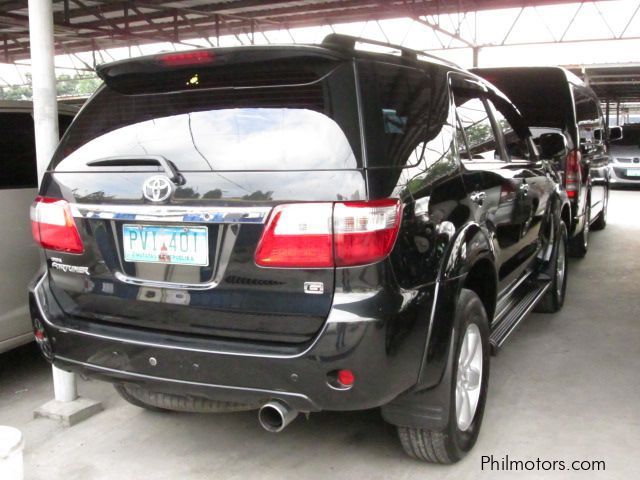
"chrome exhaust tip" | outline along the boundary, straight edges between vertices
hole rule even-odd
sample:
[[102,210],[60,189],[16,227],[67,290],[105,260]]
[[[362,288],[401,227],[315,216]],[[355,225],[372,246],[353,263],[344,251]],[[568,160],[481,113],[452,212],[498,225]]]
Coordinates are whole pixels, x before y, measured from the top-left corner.
[[258,417],[261,426],[266,430],[273,433],[277,433],[280,432],[297,417],[298,411],[292,409],[286,404],[278,400],[273,400],[263,405],[259,410]]

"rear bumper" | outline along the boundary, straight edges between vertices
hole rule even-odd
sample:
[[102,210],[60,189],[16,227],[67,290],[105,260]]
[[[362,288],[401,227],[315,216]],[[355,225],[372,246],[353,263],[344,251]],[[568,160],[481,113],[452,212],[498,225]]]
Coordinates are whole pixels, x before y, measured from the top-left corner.
[[[52,346],[53,363],[60,368],[114,383],[137,384],[154,391],[259,405],[273,399],[285,400],[292,408],[303,411],[336,410],[358,410],[382,406],[417,383],[425,346],[435,286],[424,287],[414,302],[406,302],[402,296],[379,289],[357,293],[335,293],[333,306],[324,327],[311,343],[301,346],[280,346],[227,342],[140,330],[74,318],[64,314],[50,288],[48,276],[44,274],[29,288],[32,316],[40,318]],[[354,385],[349,390],[337,389],[328,383],[328,374],[340,369],[351,369],[355,375]]]

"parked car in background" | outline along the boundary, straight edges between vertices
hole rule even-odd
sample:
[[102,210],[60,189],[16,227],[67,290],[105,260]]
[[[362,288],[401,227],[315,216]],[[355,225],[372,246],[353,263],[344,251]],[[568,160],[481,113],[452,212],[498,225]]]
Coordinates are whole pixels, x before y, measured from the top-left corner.
[[640,124],[625,124],[623,127],[623,134],[621,139],[611,142],[610,149],[611,162],[609,166],[609,175],[611,186],[636,186],[640,185]]
[[551,313],[562,308],[566,287],[566,222],[571,222],[569,201],[549,163],[539,159],[527,126],[509,100],[487,82],[459,68],[400,47],[401,56],[356,50],[357,38],[331,34],[321,46],[239,47],[164,54],[114,63],[97,68],[105,85],[88,101],[57,149],[32,210],[35,237],[42,246],[47,268],[29,289],[34,327],[45,357],[59,367],[113,383],[124,399],[150,409],[210,412],[256,409],[263,428],[278,433],[301,412],[381,408],[384,419],[397,427],[402,447],[415,458],[438,463],[456,462],[473,447],[480,431],[488,385],[490,351],[498,349],[532,308]]
[[587,254],[590,229],[598,230],[606,227],[609,192],[609,155],[607,149],[609,135],[599,101],[593,90],[585,85],[577,76],[560,67],[507,67],[473,69],[474,72],[492,82],[510,98],[526,120],[537,143],[542,135],[560,132],[565,138],[565,144],[558,152],[558,168],[564,172],[563,182],[571,201],[572,217],[570,228],[570,251],[574,256],[581,257]]
[[[30,223],[25,216],[37,192],[37,177],[32,103],[28,101],[0,101],[0,165],[2,169],[0,176],[0,222],[2,229],[0,236],[0,261],[4,274],[0,276],[0,353],[33,340],[33,335],[27,299],[24,290],[38,269],[39,257],[38,246],[32,241]],[[61,105],[59,119],[60,131],[63,132],[70,123],[77,109]]]

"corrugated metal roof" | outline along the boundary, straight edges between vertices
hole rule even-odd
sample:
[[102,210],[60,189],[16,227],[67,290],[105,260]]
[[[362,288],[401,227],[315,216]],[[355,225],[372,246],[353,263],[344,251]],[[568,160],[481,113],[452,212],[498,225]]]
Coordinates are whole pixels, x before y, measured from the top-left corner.
[[[188,43],[188,39],[213,37],[230,34],[246,34],[279,29],[405,17],[415,18],[419,16],[526,6],[571,3],[567,0],[306,0],[273,0],[269,1],[249,0],[113,1],[90,0],[53,0],[56,48],[58,54],[72,53],[147,43],[169,42]],[[0,61],[9,63],[30,57],[28,27],[27,0],[0,0]]]
[[624,103],[640,101],[640,64],[614,64],[610,65],[593,65],[581,67],[569,67],[569,69],[584,80],[596,93],[602,102],[608,101]]

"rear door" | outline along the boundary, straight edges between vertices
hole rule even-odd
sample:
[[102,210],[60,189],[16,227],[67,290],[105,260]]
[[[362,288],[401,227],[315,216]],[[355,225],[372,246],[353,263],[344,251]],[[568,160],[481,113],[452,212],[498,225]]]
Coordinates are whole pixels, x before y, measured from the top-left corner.
[[[0,210],[0,224],[3,228],[0,238],[0,261],[4,269],[12,274],[0,276],[0,352],[3,340],[9,349],[16,344],[16,337],[30,335],[32,330],[27,300],[25,293],[28,283],[37,272],[40,258],[36,244],[32,240],[31,229],[27,214],[30,206],[37,193],[37,172],[34,125],[30,102],[23,102],[25,107],[19,108],[13,106],[11,110],[0,113],[3,128],[0,132],[0,167],[2,171],[0,178],[0,200],[4,208]],[[58,120],[60,134],[64,132],[73,119],[73,113],[60,113]]]
[[527,264],[527,259],[530,255],[527,234],[530,224],[532,208],[526,185],[526,177],[521,168],[512,165],[503,145],[501,128],[494,117],[486,89],[482,86],[473,82],[455,83],[454,92],[458,125],[458,146],[460,157],[465,168],[464,179],[477,222],[486,225],[492,235],[496,253],[500,289],[505,290],[519,278]]
[[509,167],[521,181],[520,190],[522,211],[518,212],[522,226],[522,235],[527,249],[532,255],[537,252],[542,225],[547,211],[550,197],[555,187],[554,183],[549,174],[549,169],[545,162],[540,160],[535,154],[530,136],[524,136],[522,125],[516,126],[517,123],[523,123],[511,106],[498,97],[488,100],[501,135],[505,150],[506,157],[509,163]]
[[[352,63],[315,58],[264,62],[243,63],[241,54],[234,53],[210,68],[181,66],[166,73],[109,79],[106,85],[84,108],[60,146],[43,189],[44,195],[69,200],[86,251],[79,256],[47,251],[54,293],[65,311],[78,319],[190,335],[282,343],[308,342],[323,325],[332,303],[334,268],[262,268],[253,259],[265,225],[274,205],[293,202],[310,204],[301,210],[299,227],[318,228],[315,202],[365,199],[366,191],[362,163]],[[81,270],[68,269],[66,265],[79,266]]]
[[0,278],[0,346],[3,341],[29,333],[31,329],[25,292],[27,284],[37,270],[39,256],[36,246],[31,239],[30,226],[27,213],[37,191],[37,182],[33,120],[29,111],[17,112],[0,112],[3,127],[0,131],[0,167],[2,171],[0,178],[0,201],[4,207],[0,211],[0,223],[3,227],[0,237],[0,260],[4,273]]
[[583,182],[591,184],[591,212],[590,221],[596,217],[603,207],[606,191],[606,177],[609,159],[606,150],[606,138],[605,127],[601,110],[597,98],[590,89],[577,85],[572,85],[580,149],[582,156],[582,172]]

